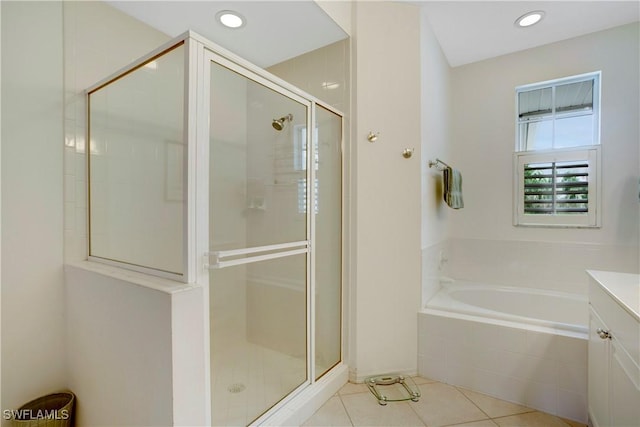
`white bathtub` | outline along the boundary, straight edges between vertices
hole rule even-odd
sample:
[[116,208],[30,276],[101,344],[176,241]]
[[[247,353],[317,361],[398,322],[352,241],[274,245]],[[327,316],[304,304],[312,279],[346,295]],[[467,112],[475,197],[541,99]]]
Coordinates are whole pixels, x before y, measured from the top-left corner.
[[577,295],[534,289],[486,285],[478,283],[457,281],[443,284],[442,288],[419,313],[419,371],[421,375],[584,423],[587,419],[586,395],[587,373],[588,305],[587,298]]
[[564,335],[573,336],[586,339],[588,330],[588,300],[586,296],[553,291],[518,287],[494,286],[465,281],[456,281],[449,283],[443,283],[442,288],[427,304],[424,311],[446,315],[458,314],[478,317],[478,321],[503,321],[496,323],[514,327],[519,327]]

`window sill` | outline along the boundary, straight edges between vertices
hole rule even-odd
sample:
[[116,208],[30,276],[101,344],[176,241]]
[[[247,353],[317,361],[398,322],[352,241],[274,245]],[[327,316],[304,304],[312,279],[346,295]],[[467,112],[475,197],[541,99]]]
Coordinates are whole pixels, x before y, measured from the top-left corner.
[[597,229],[601,228],[601,225],[587,225],[565,224],[535,224],[522,223],[518,224],[512,224],[517,227],[534,228],[553,228],[574,229]]

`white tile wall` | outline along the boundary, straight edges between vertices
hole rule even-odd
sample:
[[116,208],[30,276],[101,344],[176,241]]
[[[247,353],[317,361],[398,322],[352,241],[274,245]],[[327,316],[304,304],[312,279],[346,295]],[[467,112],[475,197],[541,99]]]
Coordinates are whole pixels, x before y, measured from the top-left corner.
[[[454,278],[493,284],[550,289],[587,295],[587,280],[585,269],[597,269],[626,272],[637,272],[639,260],[638,247],[579,243],[543,242],[470,239],[452,239],[444,246],[446,260],[446,273]],[[438,252],[423,252],[423,256],[438,257]],[[426,265],[435,263],[437,259],[423,260]]]
[[64,84],[65,88],[64,129],[65,145],[64,164],[64,183],[65,210],[64,233],[65,263],[87,259],[87,198],[85,142],[86,128],[86,114],[85,89],[167,41],[170,37],[153,29],[101,2],[64,2]]
[[419,313],[419,372],[422,376],[468,388],[503,399],[581,422],[586,422],[586,394],[587,340],[476,322]]
[[450,252],[448,241],[443,241],[422,249],[422,306],[425,306],[427,301],[440,289],[440,277],[448,277],[448,255]]
[[[185,48],[181,46],[156,59],[157,69],[142,67],[91,94],[91,139],[90,143],[92,203],[91,216],[91,254],[97,256],[182,274],[183,255],[182,240],[184,199],[183,195],[182,160],[184,147],[182,139],[183,117],[184,62]],[[86,229],[86,214],[76,219],[78,228]]]

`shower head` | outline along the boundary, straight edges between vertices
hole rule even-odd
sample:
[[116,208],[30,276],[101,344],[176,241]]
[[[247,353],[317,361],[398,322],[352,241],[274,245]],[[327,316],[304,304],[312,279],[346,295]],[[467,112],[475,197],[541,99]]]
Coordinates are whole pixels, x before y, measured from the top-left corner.
[[289,122],[293,120],[293,118],[292,114],[289,114],[279,119],[274,119],[272,122],[272,126],[275,130],[279,131],[283,130],[286,124],[286,122]]

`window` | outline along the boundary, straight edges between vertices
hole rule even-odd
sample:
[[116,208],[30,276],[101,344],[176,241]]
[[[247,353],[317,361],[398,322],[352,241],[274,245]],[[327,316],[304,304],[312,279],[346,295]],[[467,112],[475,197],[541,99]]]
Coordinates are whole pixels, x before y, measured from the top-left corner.
[[516,148],[514,156],[515,186],[514,224],[519,225],[581,227],[596,227],[600,226],[599,203],[600,136],[599,125],[599,90],[600,72],[516,87]]
[[537,153],[525,152],[516,153],[517,188],[516,225],[533,225],[591,227],[599,226],[597,201],[598,190],[599,146],[595,146],[585,149],[569,149]]

